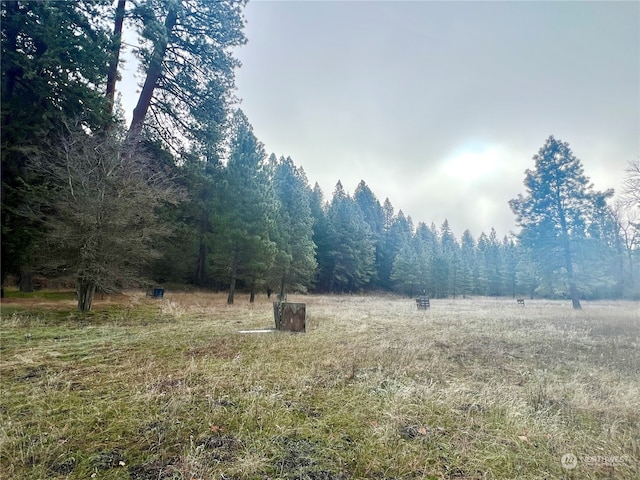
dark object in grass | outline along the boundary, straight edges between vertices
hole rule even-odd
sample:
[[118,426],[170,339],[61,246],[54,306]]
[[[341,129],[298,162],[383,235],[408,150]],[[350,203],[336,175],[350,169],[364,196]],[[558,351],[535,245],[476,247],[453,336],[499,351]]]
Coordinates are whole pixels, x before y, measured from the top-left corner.
[[416,298],[416,302],[418,310],[426,310],[430,308],[430,300],[424,295],[422,295]]
[[306,304],[302,303],[274,302],[274,317],[277,330],[293,332],[306,332]]
[[162,299],[164,295],[164,289],[159,287],[154,287],[147,292],[147,296],[158,299]]

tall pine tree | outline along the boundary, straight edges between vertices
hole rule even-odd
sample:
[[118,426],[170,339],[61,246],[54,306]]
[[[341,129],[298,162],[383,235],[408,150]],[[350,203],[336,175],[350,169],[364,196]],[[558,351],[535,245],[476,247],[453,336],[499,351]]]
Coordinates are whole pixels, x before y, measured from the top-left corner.
[[311,191],[304,171],[296,167],[290,157],[281,157],[278,162],[273,154],[270,161],[273,172],[272,182],[275,194],[279,202],[276,217],[275,239],[278,249],[274,264],[269,273],[268,283],[279,291],[280,298],[284,298],[287,290],[294,290],[304,292],[312,285],[317,264],[315,258],[315,251],[316,247],[313,241],[313,218],[311,212],[310,199]]
[[367,286],[374,274],[375,249],[373,236],[361,210],[358,205],[345,191],[342,184],[338,181],[328,211],[328,217],[331,235],[331,239],[329,285],[329,291],[340,292],[352,292],[360,290]]
[[566,284],[565,293],[569,296],[575,309],[581,308],[580,298],[581,294],[578,283],[580,259],[576,257],[576,245],[580,239],[586,236],[589,226],[596,220],[595,213],[599,204],[603,204],[612,193],[595,191],[584,171],[582,164],[574,155],[568,144],[550,136],[533,159],[535,163],[535,168],[526,170],[524,183],[527,193],[509,201],[511,209],[517,217],[517,223],[521,229],[519,237],[521,243],[533,251],[535,260],[554,283],[555,288],[562,290]]
[[472,293],[474,285],[473,280],[473,271],[476,260],[476,250],[475,241],[470,231],[466,229],[463,233],[461,240],[460,257],[460,278],[459,283],[460,293],[465,297]]
[[380,285],[379,276],[379,266],[383,258],[384,232],[384,213],[383,209],[375,195],[362,179],[354,193],[354,199],[360,208],[369,227],[372,234],[375,245],[375,257],[376,273],[371,283],[376,287]]
[[226,217],[226,229],[216,236],[219,245],[226,247],[217,254],[218,269],[223,266],[228,276],[229,288],[228,303],[233,304],[238,279],[243,281],[251,288],[258,281],[264,280],[268,271],[271,267],[277,250],[272,237],[277,206],[266,171],[266,155],[263,144],[258,141],[248,120],[241,110],[237,110],[232,121],[232,129],[231,150],[226,170],[225,201],[220,213]]
[[316,247],[316,254],[317,268],[315,280],[315,291],[328,292],[331,281],[332,269],[332,234],[331,225],[327,213],[327,206],[325,203],[322,190],[317,181],[310,195],[310,208],[313,221],[313,233],[312,238],[313,242]]

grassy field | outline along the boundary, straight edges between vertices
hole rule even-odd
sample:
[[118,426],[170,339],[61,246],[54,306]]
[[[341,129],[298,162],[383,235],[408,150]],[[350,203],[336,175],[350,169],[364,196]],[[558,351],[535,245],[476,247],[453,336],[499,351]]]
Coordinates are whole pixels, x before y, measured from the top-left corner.
[[585,302],[581,311],[572,311],[570,302],[528,301],[524,309],[511,299],[433,300],[430,311],[418,312],[412,299],[395,297],[307,296],[288,299],[307,303],[307,333],[238,333],[273,326],[273,309],[265,297],[251,304],[242,296],[233,307],[225,305],[226,295],[166,293],[164,300],[153,300],[140,293],[95,299],[94,312],[79,317],[72,296],[52,295],[2,300],[0,360],[0,479],[315,479],[640,479],[640,306],[629,302]]

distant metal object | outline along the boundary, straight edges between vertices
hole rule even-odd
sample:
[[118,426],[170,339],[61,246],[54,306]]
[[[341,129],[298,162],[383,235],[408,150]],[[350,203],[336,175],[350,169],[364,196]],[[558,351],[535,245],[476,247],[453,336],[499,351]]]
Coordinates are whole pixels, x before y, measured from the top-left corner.
[[422,295],[416,298],[416,302],[418,310],[425,310],[430,309],[430,300],[424,295]]
[[520,306],[525,307],[525,303],[524,299],[520,298],[518,299],[517,300],[517,304]]
[[164,289],[159,287],[155,287],[147,292],[147,296],[149,296],[153,298],[158,298],[162,299],[164,295]]

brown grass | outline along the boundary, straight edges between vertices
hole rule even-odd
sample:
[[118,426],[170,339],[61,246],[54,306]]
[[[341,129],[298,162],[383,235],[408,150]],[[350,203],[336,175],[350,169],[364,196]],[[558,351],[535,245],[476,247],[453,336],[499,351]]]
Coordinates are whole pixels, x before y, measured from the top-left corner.
[[340,479],[633,478],[640,477],[640,311],[636,302],[586,302],[582,311],[573,311],[568,303],[529,300],[524,309],[511,299],[433,300],[430,311],[417,312],[414,300],[389,296],[301,296],[288,299],[307,303],[307,334],[242,334],[238,331],[273,327],[271,303],[262,296],[252,305],[241,295],[231,307],[223,294],[168,292],[163,300],[150,299],[141,292],[132,292],[124,297],[96,299],[95,312],[86,317],[77,316],[70,306],[2,302],[2,344],[0,360],[0,477],[5,478],[65,478]]

